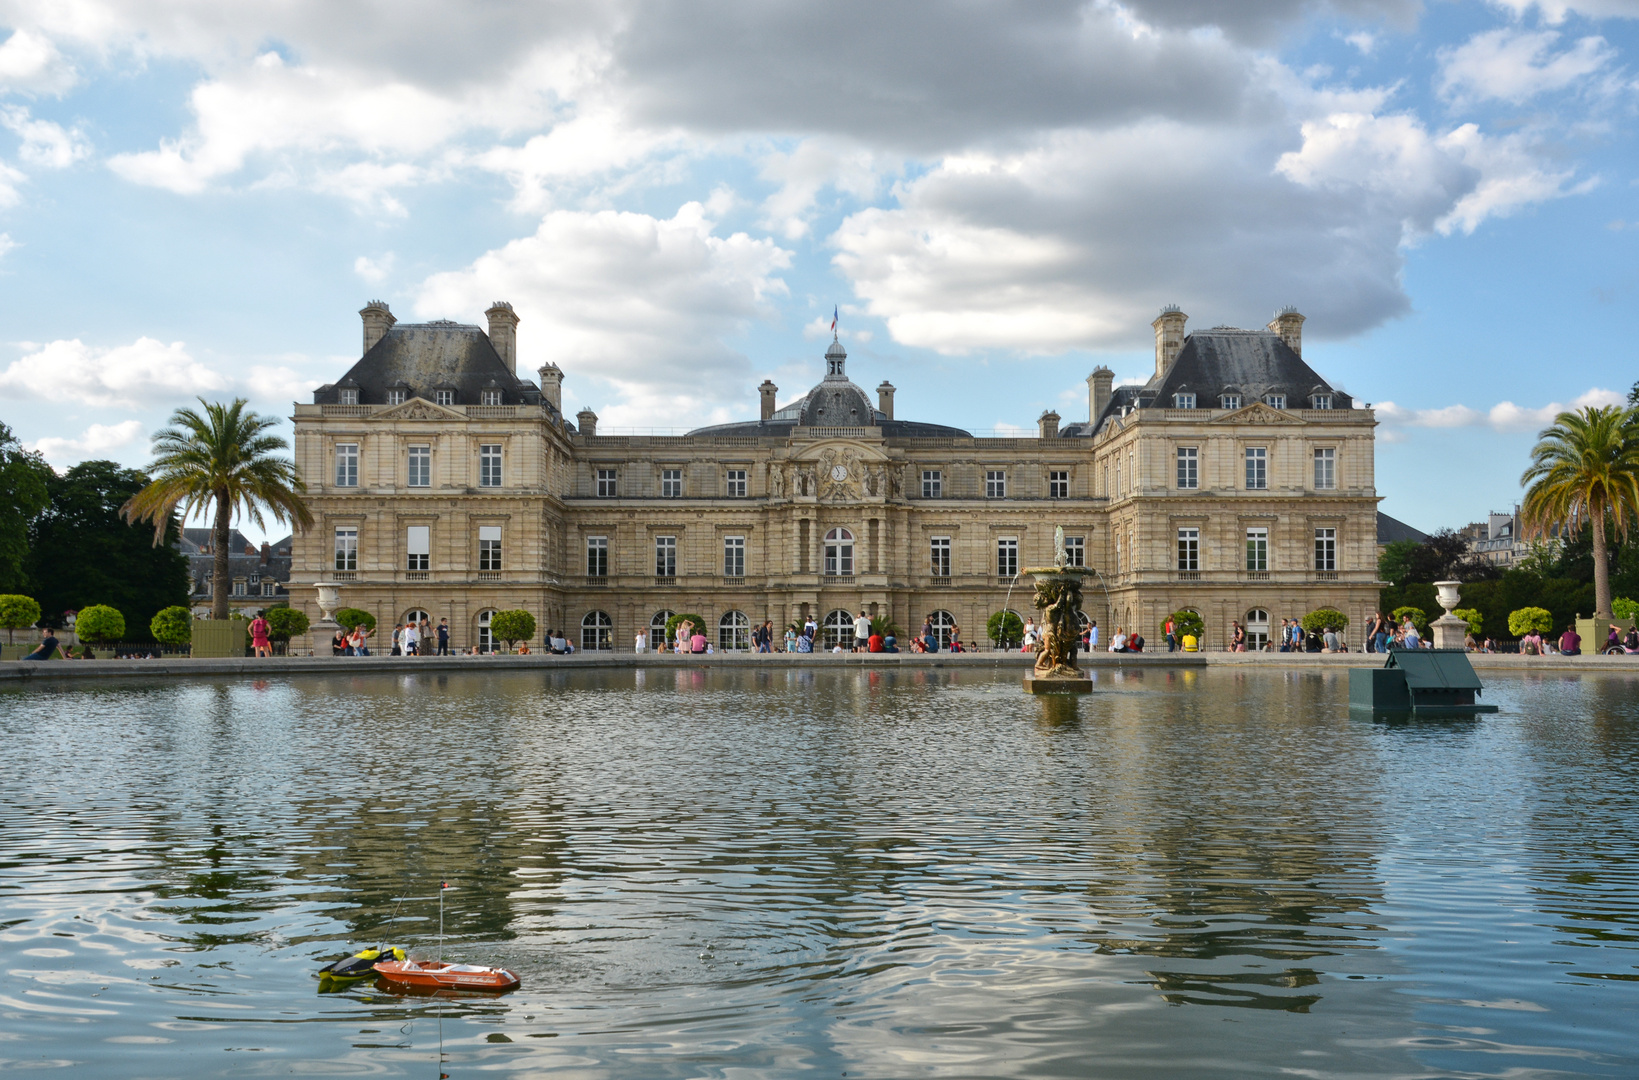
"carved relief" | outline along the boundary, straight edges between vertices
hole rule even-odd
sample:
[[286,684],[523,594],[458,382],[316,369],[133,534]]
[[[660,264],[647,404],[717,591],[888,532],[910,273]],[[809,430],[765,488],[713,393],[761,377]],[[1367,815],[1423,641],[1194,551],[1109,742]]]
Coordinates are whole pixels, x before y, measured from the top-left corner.
[[401,419],[414,420],[465,420],[462,415],[439,407],[418,398],[412,400],[404,405],[377,415],[377,419],[397,420]]
[[820,465],[818,470],[819,498],[829,501],[858,500],[864,496],[867,477],[867,469],[857,450],[828,448],[820,454]]

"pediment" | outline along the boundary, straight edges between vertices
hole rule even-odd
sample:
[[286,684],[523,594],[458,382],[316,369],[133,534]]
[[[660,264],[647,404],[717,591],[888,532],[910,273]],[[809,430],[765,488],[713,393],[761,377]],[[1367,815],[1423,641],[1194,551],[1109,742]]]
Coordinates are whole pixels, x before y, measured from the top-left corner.
[[863,461],[877,462],[888,460],[887,456],[880,445],[858,440],[830,438],[803,446],[793,454],[791,460],[796,461],[812,461],[846,455],[851,455]]
[[1257,401],[1210,421],[1215,424],[1266,425],[1272,424],[1307,425],[1307,421],[1287,411],[1275,409],[1261,401]]
[[374,419],[383,420],[417,420],[464,421],[468,418],[463,414],[449,408],[432,403],[423,398],[415,397],[400,405],[374,415]]

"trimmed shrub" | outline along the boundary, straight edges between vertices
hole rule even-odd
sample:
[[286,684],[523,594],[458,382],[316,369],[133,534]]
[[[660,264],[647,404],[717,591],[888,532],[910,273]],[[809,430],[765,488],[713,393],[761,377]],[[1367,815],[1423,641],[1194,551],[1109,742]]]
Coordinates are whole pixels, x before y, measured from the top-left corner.
[[529,612],[519,609],[496,611],[490,617],[490,632],[492,636],[506,642],[509,652],[515,642],[532,640],[536,631],[536,621]]
[[265,616],[269,624],[269,636],[271,640],[288,641],[292,638],[307,633],[310,627],[310,621],[305,612],[285,606],[269,609]]
[[15,630],[32,627],[41,618],[41,610],[37,601],[30,597],[16,594],[2,594],[0,598],[0,626],[9,632],[9,642],[14,643]]
[[1421,634],[1428,634],[1429,625],[1425,611],[1420,607],[1406,605],[1394,609],[1390,615],[1397,626],[1403,624],[1408,615],[1411,619],[1413,624]]
[[[1204,637],[1204,620],[1196,611],[1184,609],[1173,613],[1170,617],[1175,625],[1176,638],[1180,645],[1184,636],[1195,636],[1198,648]],[[1164,639],[1165,635],[1164,629],[1166,620],[1164,618],[1157,628],[1158,637]]]
[[75,632],[81,640],[95,644],[106,644],[121,641],[125,634],[125,619],[121,612],[109,605],[91,605],[81,610],[76,617]]
[[1340,632],[1348,627],[1350,619],[1344,613],[1334,608],[1324,607],[1315,610],[1302,617],[1300,623],[1306,633],[1320,634],[1329,629]]
[[1464,620],[1469,624],[1468,633],[1474,635],[1477,639],[1482,633],[1483,617],[1480,611],[1472,608],[1453,609],[1452,614],[1456,617]]
[[1023,621],[1019,615],[1010,611],[1000,611],[991,615],[987,622],[986,627],[989,638],[1003,648],[1012,648],[1020,646],[1023,640]]
[[1543,632],[1551,630],[1554,624],[1552,613],[1542,607],[1524,607],[1511,612],[1508,618],[1508,627],[1511,634],[1516,637],[1521,637],[1533,630]]
[[336,610],[333,617],[336,622],[350,633],[358,626],[363,625],[368,633],[374,633],[377,623],[376,618],[368,612],[361,609],[348,607]]
[[703,634],[709,639],[711,635],[706,632],[711,626],[703,617],[697,614],[685,613],[679,613],[672,616],[668,619],[665,628],[666,640],[668,644],[675,642],[677,626],[686,621],[691,622],[696,632]]
[[150,623],[150,631],[155,640],[164,644],[181,645],[190,642],[193,618],[189,608],[182,606],[169,606],[156,613]]

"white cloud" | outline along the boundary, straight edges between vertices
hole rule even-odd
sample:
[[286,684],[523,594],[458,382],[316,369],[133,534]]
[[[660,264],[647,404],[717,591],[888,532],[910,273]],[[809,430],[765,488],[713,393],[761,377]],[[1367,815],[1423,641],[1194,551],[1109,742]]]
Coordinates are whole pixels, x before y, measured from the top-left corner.
[[60,94],[73,86],[77,80],[77,74],[49,38],[27,29],[17,29],[0,47],[0,90]]
[[106,454],[110,451],[124,448],[138,441],[142,434],[142,423],[137,420],[128,420],[113,425],[91,424],[78,438],[42,437],[29,444],[30,448],[39,452],[50,462],[74,463]]
[[26,175],[0,160],[0,209],[7,208],[17,205],[21,200],[21,193],[17,186],[27,180]]
[[1553,24],[1563,23],[1568,14],[1575,12],[1592,18],[1619,17],[1639,19],[1639,0],[1490,0],[1494,4],[1509,10],[1518,18],[1533,8],[1539,11],[1544,21]]
[[0,233],[0,258],[2,258],[12,250],[19,246],[16,241],[13,240],[8,233]]
[[192,358],[180,341],[168,345],[144,336],[129,345],[107,348],[88,346],[78,339],[54,341],[15,361],[0,374],[0,388],[37,399],[102,408],[113,407],[131,408],[143,404],[163,404],[229,388],[231,381]]
[[254,365],[239,382],[239,388],[252,402],[260,402],[270,407],[281,408],[288,403],[300,400],[311,400],[310,393],[325,381],[284,365]]
[[378,260],[360,255],[354,262],[354,272],[365,281],[372,284],[380,283],[391,274],[395,261],[395,253],[388,252]]
[[1617,54],[1601,36],[1583,36],[1568,48],[1555,52],[1554,47],[1562,35],[1552,30],[1527,31],[1512,26],[1476,34],[1461,46],[1439,49],[1440,74],[1437,86],[1441,95],[1459,104],[1490,99],[1520,104],[1540,94],[1570,88],[1606,67]]
[[1364,56],[1370,56],[1374,53],[1377,42],[1377,35],[1364,31],[1357,31],[1344,36],[1343,40],[1354,47]]
[[55,122],[32,119],[28,109],[18,106],[0,107],[0,125],[19,135],[23,141],[19,152],[23,162],[42,167],[59,169],[67,167],[77,160],[89,156],[92,147],[78,128],[66,130]]
[[898,171],[903,164],[895,158],[886,160],[866,149],[832,138],[805,139],[788,153],[774,153],[765,158],[761,170],[762,178],[779,183],[781,187],[763,203],[763,225],[777,229],[788,239],[798,239],[808,234],[811,218],[820,192],[828,186],[862,201],[874,197],[881,187],[883,174]]
[[[546,215],[535,233],[482,255],[464,270],[433,275],[422,285],[414,304],[419,313],[428,317],[465,316],[484,310],[494,299],[509,299],[519,314],[520,369],[525,373],[549,360],[566,370],[566,393],[592,403],[604,424],[655,423],[657,417],[727,416],[720,403],[749,396],[753,385],[750,362],[724,341],[755,319],[770,317],[769,300],[787,293],[779,272],[790,264],[790,254],[770,241],[739,233],[719,238],[703,204],[687,203],[669,220],[628,212],[555,211]],[[613,401],[600,399],[586,380],[600,380],[613,390]]]
[[[1549,426],[1562,411],[1624,404],[1625,396],[1618,392],[1601,388],[1592,388],[1567,405],[1554,401],[1538,408],[1522,407],[1506,400],[1483,412],[1460,404],[1432,409],[1405,409],[1390,401],[1373,404],[1376,416],[1389,429],[1398,427],[1451,428],[1487,426],[1500,431],[1538,430]],[[1387,441],[1401,441],[1397,436]]]

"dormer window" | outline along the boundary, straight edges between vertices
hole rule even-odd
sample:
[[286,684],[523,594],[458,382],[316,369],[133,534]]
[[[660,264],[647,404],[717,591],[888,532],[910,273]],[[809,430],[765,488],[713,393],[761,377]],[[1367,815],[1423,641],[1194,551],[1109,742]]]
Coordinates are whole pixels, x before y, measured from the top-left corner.
[[455,403],[455,391],[452,389],[437,389],[435,392],[435,403],[441,406],[453,406]]
[[1283,394],[1268,394],[1263,397],[1263,403],[1274,409],[1284,410],[1286,407],[1286,396]]
[[390,406],[402,405],[406,399],[406,391],[401,388],[395,388],[387,390],[387,399],[386,403]]
[[485,389],[481,391],[481,404],[487,406],[498,406],[502,404],[502,391],[499,389]]
[[359,392],[357,388],[343,388],[339,390],[339,403],[343,405],[355,405],[359,404]]
[[1238,394],[1225,394],[1220,396],[1220,407],[1226,410],[1236,410],[1242,408],[1242,397]]
[[1196,395],[1193,393],[1176,393],[1173,397],[1173,402],[1174,408],[1185,409],[1194,409],[1196,406]]
[[1316,394],[1311,399],[1311,408],[1319,410],[1329,410],[1333,408],[1333,399],[1331,394]]

